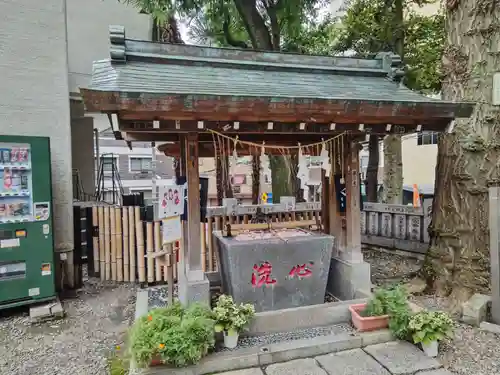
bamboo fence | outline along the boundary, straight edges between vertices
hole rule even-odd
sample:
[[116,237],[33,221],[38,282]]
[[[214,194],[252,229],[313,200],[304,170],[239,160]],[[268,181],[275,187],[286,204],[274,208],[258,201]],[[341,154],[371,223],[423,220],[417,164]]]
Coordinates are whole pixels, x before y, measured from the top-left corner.
[[[135,206],[124,207],[110,206],[93,206],[91,213],[93,230],[92,249],[94,273],[103,280],[120,282],[163,283],[177,280],[177,262],[182,251],[183,238],[173,244],[163,244],[162,237],[161,221],[146,221],[142,219],[141,207]],[[215,243],[212,235],[213,231],[222,230],[228,222],[234,227],[243,224],[250,224],[252,220],[252,215],[242,215],[240,216],[215,216],[207,217],[205,222],[200,223],[202,264],[205,272],[212,272],[218,269]],[[320,220],[318,211],[304,211],[300,212],[280,213],[268,215],[273,227],[288,226],[284,223],[301,222],[296,226],[305,225],[314,226]]]

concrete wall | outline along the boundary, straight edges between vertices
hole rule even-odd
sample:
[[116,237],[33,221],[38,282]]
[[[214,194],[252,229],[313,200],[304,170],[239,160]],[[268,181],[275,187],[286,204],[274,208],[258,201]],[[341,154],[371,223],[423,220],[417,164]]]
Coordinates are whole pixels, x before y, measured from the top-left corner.
[[[406,185],[418,184],[416,185],[433,185],[435,178],[435,169],[437,162],[437,145],[433,144],[429,145],[417,145],[417,134],[409,134],[402,137],[402,145],[403,177],[403,183]],[[383,143],[381,142],[380,146],[379,165],[379,183],[382,183],[383,179],[384,157]],[[360,152],[360,159],[369,155],[367,147]]]
[[0,0],[0,12],[2,19],[0,26],[0,73],[2,89],[0,93],[0,134],[40,136],[49,136],[51,143],[54,231],[56,250],[73,250],[71,155],[71,142],[70,113],[68,95],[68,70],[66,48],[66,34],[64,0]]
[[[126,27],[127,37],[144,40],[151,40],[152,21],[148,15],[139,14],[136,8],[120,3],[116,0],[66,0],[67,6],[67,26],[69,73],[69,90],[79,96],[79,87],[86,87],[90,83],[93,61],[109,58],[109,25],[122,25]],[[94,125],[97,129],[102,130],[110,126],[106,115],[96,114],[88,114],[95,118]]]
[[437,162],[437,154],[438,148],[436,144],[426,145],[417,145],[417,139],[416,135],[406,136],[402,144],[403,177],[405,186],[414,184],[421,185],[434,185],[435,177],[435,170]]

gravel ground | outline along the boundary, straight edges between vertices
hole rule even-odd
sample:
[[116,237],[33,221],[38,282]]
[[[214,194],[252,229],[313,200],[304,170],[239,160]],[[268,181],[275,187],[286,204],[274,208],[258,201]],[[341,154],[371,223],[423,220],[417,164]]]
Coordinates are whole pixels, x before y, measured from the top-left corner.
[[353,333],[354,330],[350,324],[338,324],[329,326],[304,329],[287,332],[283,332],[258,336],[240,338],[238,342],[238,346],[234,349],[223,348],[221,342],[221,346],[216,348],[216,351],[223,351],[236,350],[244,348],[273,344],[288,341],[303,339],[307,339],[335,334],[348,333]]
[[123,342],[125,332],[133,318],[135,307],[136,287],[132,285],[104,283],[94,279],[85,282],[85,287],[79,291],[77,298],[62,302],[67,317],[60,320],[31,325],[26,309],[4,312],[0,319],[0,375],[63,375],[107,375],[107,355]]
[[[500,336],[462,323],[457,322],[453,340],[441,343],[440,348],[439,361],[453,373],[459,375],[500,375]],[[404,275],[418,270],[421,261],[396,255],[392,255],[374,250],[364,250],[365,260],[371,264],[372,272],[372,283],[379,285],[384,284],[387,280],[396,281],[405,281],[409,278]],[[414,303],[431,310],[446,310],[451,302],[446,298],[429,295],[419,295],[411,298]]]
[[419,270],[423,262],[422,260],[393,254],[386,252],[364,248],[363,251],[364,260],[371,264],[371,273],[372,283],[379,286],[381,285],[397,283],[407,281],[410,277],[408,276]]

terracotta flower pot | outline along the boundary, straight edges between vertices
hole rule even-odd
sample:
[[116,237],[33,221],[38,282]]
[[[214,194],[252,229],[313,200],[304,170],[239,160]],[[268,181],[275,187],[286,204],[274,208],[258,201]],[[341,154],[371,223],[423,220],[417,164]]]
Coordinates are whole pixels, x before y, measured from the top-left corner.
[[389,316],[387,315],[371,317],[361,317],[360,312],[364,310],[367,304],[357,304],[355,305],[350,305],[349,308],[353,325],[360,331],[363,332],[370,331],[387,328],[389,323]]
[[151,360],[150,366],[159,366],[163,364],[163,362],[161,358],[162,357],[156,356],[154,356]]

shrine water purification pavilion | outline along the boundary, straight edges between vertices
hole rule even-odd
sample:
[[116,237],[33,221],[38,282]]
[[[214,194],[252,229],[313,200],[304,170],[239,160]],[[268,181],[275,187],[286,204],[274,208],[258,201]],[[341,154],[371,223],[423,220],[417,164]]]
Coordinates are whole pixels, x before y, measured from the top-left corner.
[[[180,157],[187,181],[187,244],[182,249],[179,266],[179,298],[185,302],[209,299],[209,283],[201,265],[199,178],[198,157],[214,157],[217,151],[214,135],[231,138],[239,155],[261,153],[257,145],[264,145],[265,153],[302,152],[318,155],[323,148],[327,150],[331,169],[322,175],[321,224],[323,231],[335,238],[329,272],[328,288],[337,297],[345,301],[370,291],[370,266],[363,261],[360,236],[359,143],[372,133],[380,135],[411,133],[424,131],[445,132],[455,118],[469,117],[473,108],[472,104],[448,102],[423,96],[401,85],[402,69],[400,58],[390,53],[381,53],[372,59],[305,55],[160,43],[126,39],[124,27],[110,26],[110,58],[94,62],[91,86],[81,89],[87,112],[108,113],[116,138],[132,143],[136,141],[169,142],[161,146],[166,155]],[[340,212],[337,202],[336,185],[331,177],[345,178],[347,199],[345,213]]]

